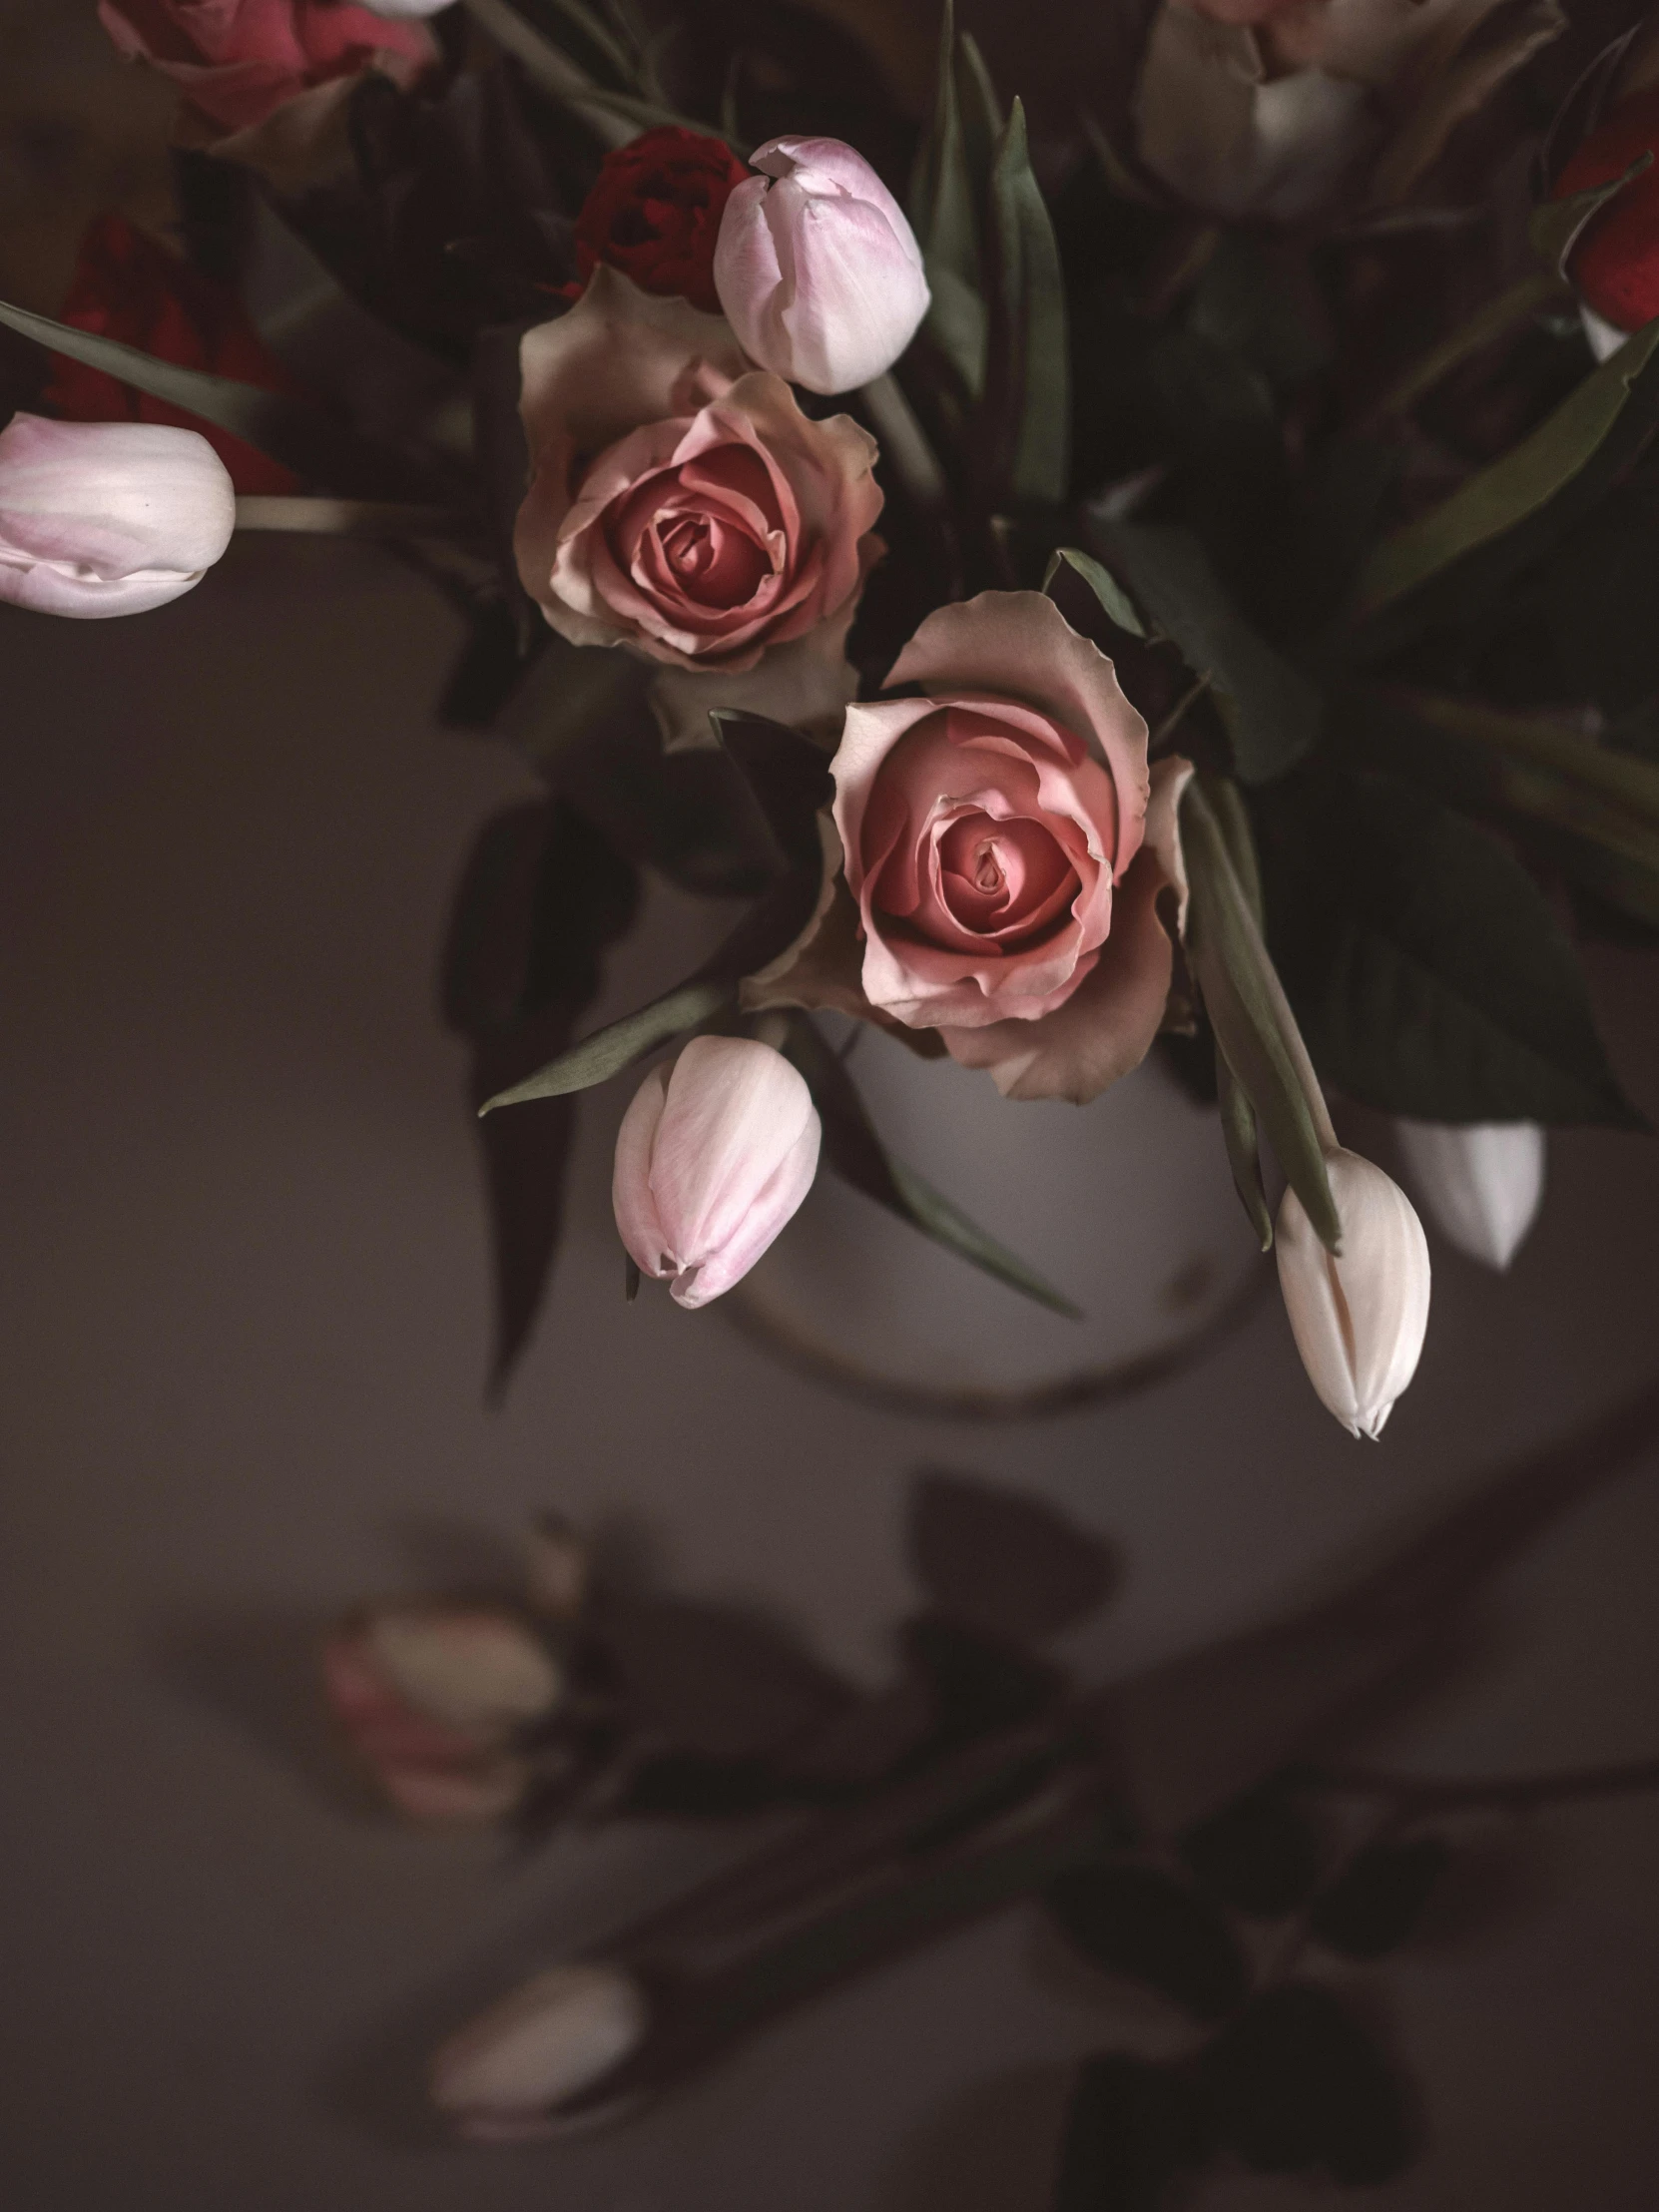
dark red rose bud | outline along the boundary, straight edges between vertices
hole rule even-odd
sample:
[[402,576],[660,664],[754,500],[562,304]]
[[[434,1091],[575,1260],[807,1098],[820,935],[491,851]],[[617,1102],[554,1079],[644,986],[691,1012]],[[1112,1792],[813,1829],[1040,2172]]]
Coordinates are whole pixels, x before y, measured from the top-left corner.
[[1645,153],[1655,154],[1655,162],[1592,218],[1572,251],[1568,273],[1587,306],[1617,328],[1632,332],[1659,315],[1659,87],[1644,88],[1619,104],[1567,163],[1556,182],[1553,196],[1560,200],[1617,180]]
[[714,256],[727,199],[750,172],[723,141],[676,127],[657,128],[607,155],[575,226],[578,266],[583,285],[601,261],[618,269],[647,293],[682,296],[703,312],[721,311],[713,279]]
[[[275,391],[296,392],[296,382],[265,346],[237,297],[116,215],[97,218],[86,232],[60,319],[71,326],[123,341],[177,365],[199,369]],[[290,472],[238,437],[94,368],[59,355],[44,403],[61,418],[76,421],[130,421],[180,426],[200,432],[218,452],[240,494],[284,495],[300,488]]]

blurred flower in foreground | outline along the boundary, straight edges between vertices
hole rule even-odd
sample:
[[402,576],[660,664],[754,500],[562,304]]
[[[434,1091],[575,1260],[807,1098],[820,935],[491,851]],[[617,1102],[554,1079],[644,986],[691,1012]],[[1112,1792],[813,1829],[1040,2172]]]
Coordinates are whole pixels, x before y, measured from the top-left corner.
[[508,1611],[473,1605],[431,1603],[394,1605],[368,1611],[329,1636],[323,1651],[323,1681],[330,1704],[391,1801],[406,1817],[423,1822],[485,1823],[501,1818],[519,1804],[529,1780],[529,1766],[515,1747],[520,1732],[557,1709],[565,1687],[561,1668],[541,1637]]
[[42,612],[81,618],[113,617],[157,608],[193,588],[226,551],[236,524],[235,495],[229,474],[205,438],[179,427],[121,422],[62,423],[20,412],[0,435],[0,599]]
[[1396,1129],[1408,1180],[1439,1229],[1460,1252],[1500,1271],[1506,1269],[1534,1222],[1543,1194],[1546,1149],[1543,1129],[1531,1122],[1454,1125],[1400,1120]]
[[613,1966],[577,1963],[557,1966],[532,1978],[445,2043],[433,2058],[430,2077],[432,2100],[469,2135],[482,2140],[512,2141],[545,2133],[548,2108],[576,2094],[626,2058],[642,2039],[650,2022],[645,1994],[631,1976]]
[[260,125],[280,107],[326,86],[342,86],[372,67],[407,85],[438,60],[438,50],[428,30],[394,26],[389,17],[432,11],[387,7],[378,11],[336,0],[100,0],[99,19],[122,55],[149,65],[177,85],[203,139],[211,141]]
[[1430,1269],[1425,1237],[1416,1215],[1403,1193],[1382,1171],[1357,1154],[1340,1148],[1327,1154],[1326,1165],[1342,1231],[1342,1253],[1335,1257],[1323,1246],[1294,1190],[1287,1190],[1278,1215],[1276,1246],[1281,1289],[1299,1352],[1320,1401],[1356,1436],[1379,1438],[1394,1402],[1412,1380],[1423,1344],[1430,1298]]
[[904,215],[868,163],[842,141],[824,138],[777,138],[757,149],[750,161],[761,174],[736,187],[727,203],[713,269],[720,301],[747,353],[762,366],[819,393],[838,393],[866,383],[890,368],[908,344],[930,302],[921,254]]
[[1180,200],[1221,218],[1287,222],[1324,221],[1397,206],[1430,171],[1455,126],[1483,104],[1499,84],[1566,26],[1551,0],[1164,0],[1151,25],[1135,99],[1138,152],[1143,166]]
[[622,1242],[644,1274],[672,1281],[673,1298],[685,1308],[698,1308],[731,1288],[758,1261],[802,1204],[812,1184],[820,1154],[821,1124],[805,1079],[780,1052],[757,1041],[719,1037],[694,1038],[672,1064],[653,1069],[630,1104],[617,1135],[612,1201]]
[[[234,292],[219,284],[118,215],[97,217],[84,235],[59,319],[70,326],[130,344],[165,361],[278,392],[296,392],[296,382],[265,345]],[[239,493],[283,496],[301,488],[293,473],[239,437],[67,355],[56,355],[42,402],[57,416],[76,421],[138,421],[173,424],[197,430],[221,456]]]

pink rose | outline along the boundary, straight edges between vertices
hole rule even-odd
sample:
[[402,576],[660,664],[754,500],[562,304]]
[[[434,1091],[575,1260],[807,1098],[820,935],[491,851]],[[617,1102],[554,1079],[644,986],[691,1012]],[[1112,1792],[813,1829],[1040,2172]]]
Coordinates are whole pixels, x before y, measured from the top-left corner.
[[771,649],[813,638],[837,661],[865,568],[879,546],[869,533],[883,502],[872,474],[875,443],[845,415],[812,421],[779,376],[750,370],[727,323],[676,298],[648,296],[612,267],[600,266],[570,313],[529,331],[521,344],[522,412],[534,475],[514,535],[520,577],[553,628],[578,645],[624,645],[673,668],[727,673],[752,670]]
[[276,111],[312,89],[377,69],[401,84],[412,83],[439,59],[433,35],[419,22],[389,20],[362,7],[334,0],[100,0],[99,18],[122,54],[146,63],[177,84],[189,107],[225,135],[259,126]]
[[744,987],[745,1004],[830,1006],[915,1029],[935,1029],[958,1062],[989,1069],[1007,1096],[1088,1099],[1141,1060],[1167,1013],[1174,949],[1159,901],[1169,890],[1168,920],[1178,926],[1184,891],[1174,814],[1190,766],[1170,759],[1148,774],[1146,725],[1119,688],[1111,663],[1039,593],[990,593],[931,614],[898,659],[890,682],[922,685],[925,696],[849,707],[834,762],[833,832],[845,880],[829,878],[820,910],[799,942]]

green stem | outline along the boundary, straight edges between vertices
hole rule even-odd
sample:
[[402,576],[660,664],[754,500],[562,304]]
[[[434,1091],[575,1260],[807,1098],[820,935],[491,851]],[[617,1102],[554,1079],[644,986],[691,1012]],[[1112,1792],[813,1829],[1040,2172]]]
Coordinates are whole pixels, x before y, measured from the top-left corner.
[[1494,297],[1417,361],[1386,392],[1373,410],[1373,421],[1379,424],[1393,416],[1405,414],[1452,370],[1558,297],[1564,288],[1559,277],[1549,273],[1534,273]]

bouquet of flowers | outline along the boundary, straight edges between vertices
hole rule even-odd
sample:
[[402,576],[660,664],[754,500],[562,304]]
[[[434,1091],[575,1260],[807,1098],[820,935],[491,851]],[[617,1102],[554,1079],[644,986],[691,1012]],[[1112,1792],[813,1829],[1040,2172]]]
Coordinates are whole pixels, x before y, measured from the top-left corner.
[[[907,119],[842,32],[798,9],[598,0],[100,0],[121,51],[178,85],[179,252],[110,221],[92,235],[60,321],[1,304],[12,420],[0,436],[0,597],[62,617],[138,613],[193,588],[244,526],[373,534],[465,611],[470,636],[443,713],[519,746],[549,794],[490,823],[468,863],[448,932],[446,1014],[471,1043],[498,1236],[503,1374],[525,1339],[555,1247],[574,1096],[660,1052],[621,1123],[613,1189],[631,1296],[647,1274],[697,1308],[733,1286],[792,1219],[822,1165],[1027,1296],[1065,1302],[883,1145],[837,1045],[848,1021],[982,1072],[1009,1102],[1094,1099],[1159,1042],[1206,1097],[1319,1397],[1354,1434],[1376,1437],[1417,1364],[1429,1306],[1428,1245],[1402,1190],[1336,1136],[1327,1091],[1399,1116],[1413,1183],[1452,1241],[1503,1265],[1537,1206],[1546,1124],[1638,1125],[1598,1042],[1572,931],[1653,942],[1659,926],[1659,642],[1647,590],[1659,550],[1659,37],[1541,0],[1169,0],[1112,26],[1113,58],[1037,136],[945,4],[930,113]],[[249,239],[275,219],[347,297],[427,358],[418,404],[365,406],[345,346],[284,358],[236,295]],[[721,947],[625,1019],[583,1034],[606,948],[630,925],[643,870],[747,907]]]

